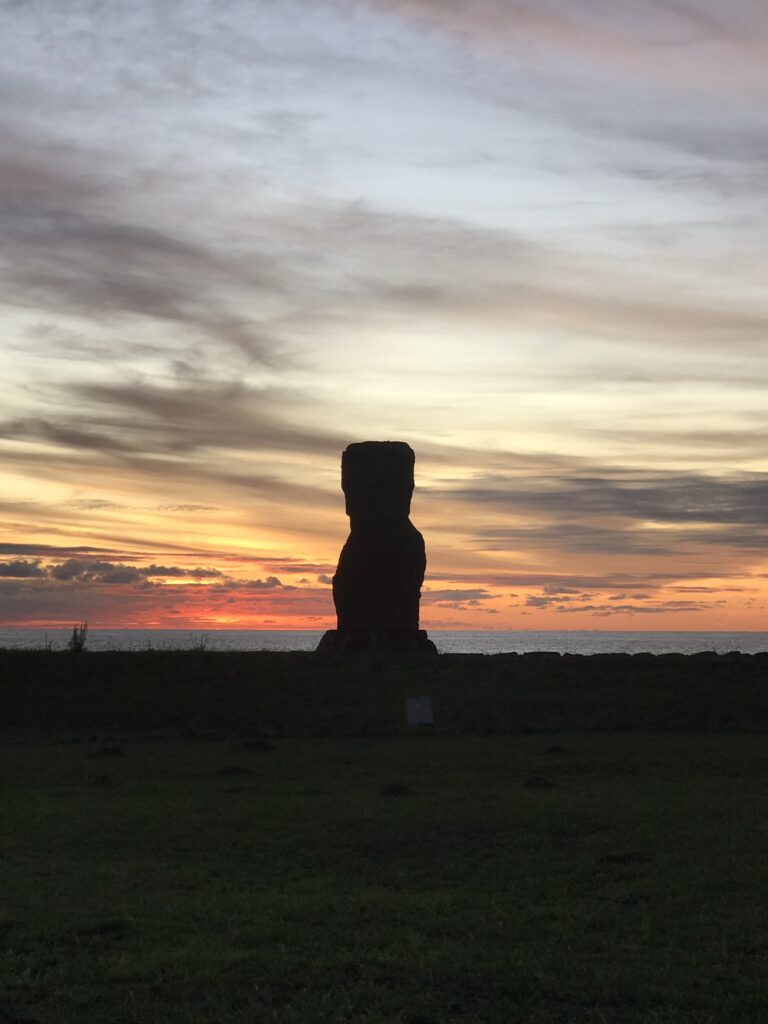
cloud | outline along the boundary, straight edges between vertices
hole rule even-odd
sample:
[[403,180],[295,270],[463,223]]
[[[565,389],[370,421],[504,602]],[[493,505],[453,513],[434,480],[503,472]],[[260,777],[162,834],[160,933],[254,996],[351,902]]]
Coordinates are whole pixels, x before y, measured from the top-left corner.
[[432,608],[449,609],[463,611],[490,612],[495,610],[483,608],[483,602],[495,599],[495,595],[491,594],[483,588],[447,588],[443,589],[423,589],[421,595],[421,605],[426,609]]
[[457,588],[455,589],[423,589],[421,599],[423,603],[427,604],[447,601],[458,601],[465,603],[475,602],[493,599],[494,595],[490,594],[483,588]]
[[[532,587],[550,585],[572,585],[580,590],[597,589],[653,588],[671,581],[679,582],[680,574],[675,572],[660,572],[649,565],[648,571],[643,573],[611,572],[601,574],[586,574],[575,571],[570,573],[564,572],[511,571],[501,572],[495,570],[467,572],[458,571],[449,573],[429,572],[428,579],[481,584],[503,588],[511,586],[521,587]],[[698,571],[690,574],[686,573],[686,579],[701,578],[711,578],[706,572]]]
[[[473,527],[477,545],[484,550],[507,550],[512,548],[551,547],[574,552],[639,553],[662,557],[675,547],[693,546],[765,548],[768,544],[768,474],[697,475],[690,473],[635,471],[595,466],[594,473],[562,474],[545,479],[534,476],[498,474],[429,489],[431,496],[443,501],[454,501],[480,509],[501,510],[518,521],[515,525]],[[475,512],[474,521],[482,516]]]
[[[13,574],[0,571],[0,575],[26,575],[49,579],[58,582],[96,584],[94,585],[132,584],[147,585],[148,578],[184,578],[197,580],[226,578],[220,570],[214,568],[167,566],[152,564],[145,566],[137,566],[96,559],[68,558],[63,561],[43,567],[37,566],[38,571],[34,572]],[[16,562],[11,564],[17,566],[27,565],[31,563]]]
[[285,556],[276,560],[270,559],[262,559],[264,567],[276,573],[289,573],[293,574],[306,573],[333,574],[336,569],[336,565],[328,562],[309,562],[294,558]]
[[[708,0],[695,6],[675,0],[639,0],[618,6],[606,0],[575,6],[567,0],[481,0],[471,5],[442,0],[366,0],[371,6],[406,17],[419,26],[446,32],[468,44],[483,44],[499,53],[511,53],[532,65],[543,64],[546,57],[559,51],[562,56],[619,69],[625,74],[642,72],[671,81],[688,80],[700,85],[704,75],[691,65],[699,54],[698,48],[714,48],[722,54],[741,55],[743,61],[758,61],[764,50],[768,23],[763,12],[748,0],[734,0],[724,18],[722,10]],[[694,50],[693,57],[686,52],[686,47]]]
[[[12,202],[0,219],[7,218],[6,301],[59,321],[65,315],[91,321],[85,337],[51,338],[51,358],[76,355],[101,361],[115,342],[119,328],[121,350],[130,356],[137,316],[152,326],[151,338],[134,351],[185,362],[219,365],[222,346],[277,369],[286,367],[287,352],[307,330],[330,336],[341,325],[393,318],[449,319],[497,327],[565,329],[591,337],[632,338],[650,343],[684,342],[692,334],[715,345],[728,338],[753,347],[762,343],[768,319],[764,313],[700,295],[688,302],[659,290],[640,299],[631,279],[621,289],[603,284],[620,264],[581,255],[578,260],[527,232],[473,226],[454,218],[401,213],[369,203],[320,200],[312,206],[293,203],[258,211],[259,230],[246,251],[186,236],[177,220],[169,227],[116,219],[124,189],[101,157],[94,173],[88,152],[72,151],[58,181],[44,139],[37,147],[21,142],[26,163],[14,168],[14,179],[36,181],[22,206]],[[99,430],[37,416],[15,424],[21,432],[92,450],[99,449]],[[122,439],[113,435],[102,442],[112,453],[122,450]],[[243,311],[266,306],[272,311],[259,319],[248,318]],[[176,326],[184,330],[184,350],[177,351]],[[593,285],[585,287],[584,273],[590,259]],[[102,340],[94,338],[94,324],[101,328]]]
[[[677,593],[703,594],[707,594],[738,593],[744,592],[747,588],[741,586],[737,587],[729,586],[678,586],[669,588]],[[630,595],[635,599],[639,595]]]
[[[641,605],[627,602],[625,593],[610,594],[601,602],[596,601],[598,595],[594,593],[580,593],[573,591],[565,594],[550,591],[546,587],[543,593],[537,594],[527,594],[524,607],[538,609],[547,609],[559,614],[585,613],[598,616],[698,612],[711,610],[712,604],[686,599],[665,598],[663,590],[656,594],[633,594],[634,599],[648,602]],[[718,593],[715,588],[690,588],[695,591]],[[670,588],[677,592],[682,588]]]
[[295,586],[283,584],[280,579],[274,576],[268,576],[264,579],[251,579],[239,580],[229,579],[225,582],[212,585],[213,592],[234,590],[247,591],[295,590]]
[[768,53],[768,15],[751,0],[734,0],[726,13],[712,0],[692,4],[668,0],[637,0],[619,5],[607,1],[576,5],[565,0],[481,0],[470,5],[432,0],[367,0],[367,7],[402,19],[403,26],[423,40],[423,50],[441,48],[454,70],[453,82],[462,97],[474,92],[481,103],[494,104],[511,119],[522,110],[527,118],[565,133],[558,152],[538,161],[541,171],[585,174],[584,155],[601,173],[586,177],[600,196],[611,189],[610,177],[625,176],[642,185],[673,190],[680,195],[759,198],[766,158],[762,120],[763,70]]
[[172,504],[162,504],[157,507],[157,511],[162,512],[178,512],[178,513],[215,511],[218,506],[194,503],[176,503]]
[[287,589],[285,585],[276,576],[269,576],[264,579],[254,579],[237,582],[239,588],[251,590],[270,590],[278,588]]
[[[148,2],[107,15],[85,0],[66,10],[54,4],[7,4],[7,70],[1,74],[0,265],[7,375],[0,449],[14,486],[0,505],[2,531],[11,541],[61,537],[61,547],[27,544],[0,553],[49,574],[5,578],[10,586],[111,601],[164,602],[170,616],[184,600],[269,608],[278,619],[300,601],[280,580],[318,578],[305,614],[326,614],[332,563],[345,527],[337,481],[339,453],[351,439],[399,431],[413,440],[423,474],[417,500],[436,568],[424,601],[478,610],[493,602],[485,587],[534,587],[549,607],[652,605],[670,584],[748,572],[765,556],[768,475],[736,470],[761,466],[766,424],[759,397],[766,335],[760,200],[767,162],[762,105],[766,17],[759,5],[737,0],[725,15],[713,0],[575,4],[562,0],[376,0],[320,3],[171,5],[161,19]],[[229,552],[205,550],[206,517],[219,541]],[[255,564],[239,582],[238,545]]]
[[[134,194],[125,188],[126,156],[58,141],[56,130],[23,129],[5,122],[6,157],[0,158],[0,227],[6,241],[0,263],[5,306],[57,317],[56,331],[66,334],[61,318],[79,318],[92,324],[81,336],[70,330],[64,356],[102,352],[105,346],[87,338],[100,323],[104,337],[113,337],[116,322],[142,331],[142,324],[165,324],[185,331],[187,344],[226,346],[263,365],[277,367],[284,363],[283,343],[264,324],[245,315],[237,292],[251,296],[281,293],[282,279],[273,257],[255,247],[245,256],[221,248],[216,242],[196,237],[189,225],[164,226],[131,208]],[[125,351],[158,351],[155,344],[128,342]],[[128,174],[135,170],[128,156]]]
[[[623,265],[599,255],[589,244],[556,244],[527,221],[525,228],[481,226],[465,219],[414,213],[395,213],[367,202],[304,209],[301,229],[285,217],[278,222],[281,233],[298,235],[297,242],[312,251],[329,249],[335,253],[335,274],[320,281],[324,290],[318,301],[347,301],[351,317],[393,316],[468,323],[486,328],[562,330],[588,338],[609,338],[619,342],[689,345],[692,337],[713,347],[727,339],[758,351],[768,324],[765,306],[730,301],[716,290],[691,289],[687,294],[657,275],[651,286],[637,262],[639,236],[628,229],[626,216],[618,219],[623,233],[630,236],[633,260]],[[699,375],[702,367],[686,365],[683,369]],[[558,370],[547,365],[546,373],[557,378]],[[652,374],[652,363],[636,372]],[[687,228],[672,221],[678,235]],[[577,364],[574,369],[577,375],[586,371]]]
[[163,621],[178,628],[218,628],[242,623],[244,628],[265,623],[265,615],[279,624],[296,623],[329,625],[333,611],[328,592],[306,588],[278,587],[231,589],[214,584],[205,586],[194,583],[169,585],[129,582],[123,584],[93,579],[48,580],[10,579],[0,578],[0,622],[9,625],[71,625],[73,621],[88,620],[93,627],[133,628]]
[[662,537],[651,532],[619,524],[603,527],[594,527],[588,524],[569,521],[537,525],[513,527],[478,527],[475,533],[475,545],[478,550],[492,552],[499,551],[522,550],[534,551],[555,550],[570,554],[640,555],[662,557],[669,552],[671,542],[679,543],[687,538],[680,532],[674,538],[667,533]]
[[560,607],[555,608],[556,613],[589,613],[596,616],[605,617],[622,614],[634,615],[639,614],[667,614],[711,611],[712,606],[707,604],[687,603],[667,601],[656,604],[650,605],[619,604],[615,605],[601,604],[587,604],[578,606]]
[[218,588],[251,590],[294,589],[286,586],[275,576],[268,576],[265,580],[257,579],[235,580],[217,568],[151,564],[138,566],[101,560],[93,560],[78,558],[68,558],[63,561],[42,567],[39,563],[19,560],[0,564],[0,576],[47,579],[59,582],[71,582],[95,584],[136,584],[145,585],[148,579],[162,579],[213,580]]
[[43,557],[54,555],[63,556],[67,555],[78,556],[87,554],[102,555],[107,555],[115,553],[108,549],[86,545],[62,546],[33,543],[0,542],[0,554],[13,554],[37,556]]
[[67,559],[66,561],[52,567],[49,572],[50,576],[53,580],[70,582],[75,581],[82,583],[87,582],[103,584],[145,583],[142,572],[134,567],[102,561],[91,561],[76,559]]
[[9,288],[6,299],[46,308],[92,315],[125,313],[189,322],[199,302],[198,287],[215,272],[215,260],[192,245],[166,235],[155,229],[125,224],[102,222],[61,210],[47,210],[36,204],[34,211],[4,212],[3,223],[15,261],[5,267],[5,278]]
[[10,562],[0,563],[0,577],[13,578],[39,578],[45,576],[45,571],[40,567],[39,563],[25,560],[15,560]]
[[[74,383],[68,388],[60,387],[51,404],[65,402],[70,408],[44,418],[38,416],[13,419],[0,424],[0,437],[12,442],[3,453],[6,462],[30,473],[47,464],[50,477],[82,486],[82,478],[93,475],[98,464],[124,487],[132,480],[132,490],[151,490],[169,497],[175,493],[214,493],[225,505],[233,492],[257,494],[263,502],[290,507],[311,506],[318,510],[339,502],[331,492],[319,486],[313,474],[295,470],[294,460],[284,455],[321,456],[336,463],[348,437],[302,423],[303,395],[284,388],[251,386],[236,380],[226,382],[198,381],[163,386],[144,376],[133,382],[111,385]],[[56,458],[38,448],[40,443],[57,445]],[[239,453],[250,453],[252,460],[244,460]]]
[[149,565],[150,566],[141,567],[137,570],[142,576],[149,577],[178,578],[190,578],[195,579],[218,578],[224,575],[220,570],[213,568],[204,568],[200,567],[186,568],[175,566]]
[[66,388],[73,406],[79,406],[79,426],[74,412],[62,414],[61,421],[34,418],[6,421],[1,428],[3,437],[19,440],[27,438],[48,441],[68,447],[109,453],[166,454],[186,455],[205,448],[249,450],[255,447],[280,451],[312,452],[338,455],[344,437],[313,430],[289,422],[289,411],[301,405],[304,396],[284,388],[251,386],[238,380],[178,382],[172,386],[159,384],[150,379],[140,378],[135,381],[117,384],[92,384],[72,383]]

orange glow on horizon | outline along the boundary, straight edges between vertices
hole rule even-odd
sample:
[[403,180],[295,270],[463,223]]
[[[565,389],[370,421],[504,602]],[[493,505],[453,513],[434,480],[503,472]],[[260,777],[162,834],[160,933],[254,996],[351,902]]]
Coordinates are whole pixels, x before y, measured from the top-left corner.
[[[586,593],[574,587],[520,586],[512,593],[506,586],[441,579],[439,583],[428,579],[422,592],[421,627],[436,630],[698,630],[764,630],[767,599],[766,589],[751,589],[745,598],[710,585],[680,584],[673,598],[665,591],[636,593],[631,601],[614,592]],[[77,591],[59,590],[62,606],[46,614],[7,619],[4,625],[43,628],[69,628],[73,622],[87,620],[92,628],[325,630],[336,626],[330,585],[307,582],[299,584],[297,575],[270,576],[268,571],[255,580],[190,582],[178,579],[148,583],[79,583]]]

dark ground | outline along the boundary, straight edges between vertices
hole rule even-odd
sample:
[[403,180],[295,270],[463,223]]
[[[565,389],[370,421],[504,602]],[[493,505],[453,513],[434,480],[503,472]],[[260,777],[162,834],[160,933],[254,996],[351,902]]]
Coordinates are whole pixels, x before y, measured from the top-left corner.
[[398,734],[403,729],[405,696],[431,695],[434,701],[435,731],[448,733],[556,731],[703,730],[768,731],[768,654],[634,655],[443,655],[418,661],[390,661],[374,656],[339,661],[323,660],[310,653],[170,651],[80,653],[0,650],[0,729],[51,738],[89,729],[186,735],[353,736]]
[[[164,652],[78,654],[0,651],[2,813],[0,820],[0,1024],[232,1024],[350,1022],[365,1024],[768,1024],[768,657],[446,656],[410,666],[368,659],[336,665],[304,654]],[[403,697],[425,694],[434,697],[436,728],[407,732]]]

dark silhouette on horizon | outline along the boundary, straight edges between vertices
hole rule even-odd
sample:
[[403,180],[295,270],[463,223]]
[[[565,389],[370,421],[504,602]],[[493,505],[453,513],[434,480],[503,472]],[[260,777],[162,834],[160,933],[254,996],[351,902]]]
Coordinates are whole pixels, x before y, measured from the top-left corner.
[[328,631],[319,643],[318,652],[377,650],[407,653],[436,653],[435,647],[419,627],[419,601],[426,565],[424,538],[409,519],[410,503],[414,488],[415,454],[407,443],[368,441],[349,445],[342,455],[341,482],[350,523],[350,534],[341,552],[333,583],[333,593],[337,616],[337,629]]

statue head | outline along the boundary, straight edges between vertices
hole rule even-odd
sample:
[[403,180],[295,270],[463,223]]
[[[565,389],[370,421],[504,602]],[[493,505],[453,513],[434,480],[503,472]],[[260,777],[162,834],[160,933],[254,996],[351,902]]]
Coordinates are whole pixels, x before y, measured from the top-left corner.
[[382,522],[408,519],[410,511],[410,503],[414,487],[414,475],[415,455],[409,445],[403,442],[378,442],[369,441],[348,445],[342,456],[342,486],[346,501],[346,511],[352,521]]

